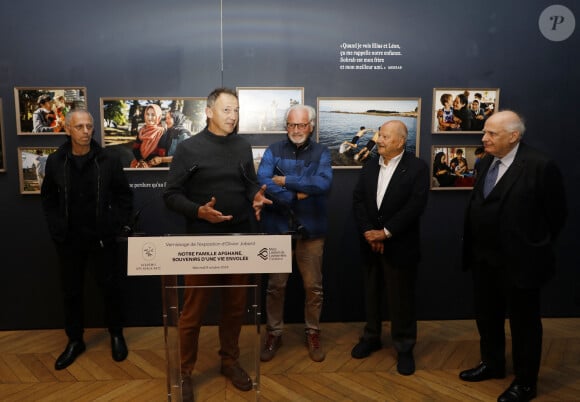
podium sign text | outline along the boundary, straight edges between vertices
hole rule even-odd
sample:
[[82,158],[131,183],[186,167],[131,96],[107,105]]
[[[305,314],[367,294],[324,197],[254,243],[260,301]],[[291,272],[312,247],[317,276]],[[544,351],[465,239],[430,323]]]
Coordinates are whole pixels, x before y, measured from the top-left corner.
[[189,236],[128,237],[128,276],[158,275],[224,274],[249,273],[269,273],[292,272],[292,264],[291,235],[208,235],[202,236],[192,235]]

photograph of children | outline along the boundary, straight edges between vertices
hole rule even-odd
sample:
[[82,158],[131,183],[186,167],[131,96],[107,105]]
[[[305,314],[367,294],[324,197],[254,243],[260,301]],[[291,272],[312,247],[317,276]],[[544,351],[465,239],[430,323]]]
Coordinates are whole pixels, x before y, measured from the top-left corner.
[[71,110],[77,108],[87,108],[86,101],[86,89],[81,87],[40,88],[36,87],[32,88],[14,88],[15,99],[17,130],[17,135],[65,135],[64,124],[66,113]]
[[6,172],[5,150],[4,139],[4,127],[3,112],[2,100],[0,97],[0,172]]
[[331,98],[319,97],[317,101],[318,105],[317,141],[327,146],[331,153],[332,166],[336,168],[360,168],[376,151],[375,147],[379,128],[382,124],[390,120],[400,120],[408,127],[408,134],[406,150],[418,155],[420,126],[420,114],[421,98]]
[[437,146],[432,146],[432,168],[431,189],[435,190],[454,189],[452,190],[465,189],[472,189],[477,175],[477,170],[479,162],[484,155],[483,147],[472,145],[461,145],[445,146],[439,145]]
[[499,88],[471,88],[467,89],[457,88],[435,88],[433,92],[433,110],[432,133],[465,133],[480,134],[486,119],[498,109],[499,105]]
[[19,178],[20,186],[20,194],[40,194],[40,191],[44,177],[46,162],[48,155],[57,150],[57,147],[18,147]]
[[201,131],[206,126],[206,117],[205,112],[206,98],[166,98],[146,99],[124,98],[101,98],[102,140],[102,145],[119,154],[125,170],[142,169],[168,170],[174,154],[177,144]]
[[300,87],[277,87],[273,88],[253,87],[237,87],[240,108],[238,130],[240,134],[249,133],[247,134],[278,133],[286,133],[285,120],[285,116],[286,112],[291,105],[303,103],[304,89]]

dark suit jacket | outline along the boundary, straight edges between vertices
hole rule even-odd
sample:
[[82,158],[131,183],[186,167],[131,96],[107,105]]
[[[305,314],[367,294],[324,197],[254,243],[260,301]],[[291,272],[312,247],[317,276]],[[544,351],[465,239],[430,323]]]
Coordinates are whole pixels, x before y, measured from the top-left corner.
[[488,155],[480,162],[480,172],[469,199],[465,220],[463,254],[463,268],[467,269],[475,262],[485,257],[477,254],[477,244],[472,244],[473,229],[469,218],[471,208],[478,208],[483,211],[487,203],[496,203],[494,209],[498,216],[490,217],[497,222],[497,252],[516,286],[527,288],[539,287],[554,274],[555,266],[554,243],[564,224],[567,213],[565,193],[561,174],[555,163],[539,151],[521,142],[513,162],[486,199],[481,203],[475,202],[477,196],[481,201],[484,179],[494,157]]
[[[394,173],[386,191],[379,211],[376,202],[377,186],[380,167],[378,163],[378,155],[366,162],[361,171],[353,196],[354,215],[361,236],[365,231],[387,228],[392,235],[390,239],[384,240],[384,256],[395,266],[415,266],[420,258],[420,218],[427,203],[430,181],[429,169],[426,163],[409,152],[405,152]],[[363,247],[363,251],[371,252],[369,244]]]

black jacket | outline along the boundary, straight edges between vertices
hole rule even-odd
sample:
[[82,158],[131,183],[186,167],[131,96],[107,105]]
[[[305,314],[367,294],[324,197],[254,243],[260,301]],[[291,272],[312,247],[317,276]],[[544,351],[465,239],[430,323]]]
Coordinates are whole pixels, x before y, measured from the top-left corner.
[[[84,165],[80,170],[74,164],[70,139],[56,151],[49,155],[46,164],[44,180],[42,184],[41,193],[42,204],[51,237],[56,242],[64,242],[76,233],[71,233],[71,225],[91,232],[90,236],[101,242],[110,241],[123,232],[123,227],[130,226],[132,220],[133,204],[133,194],[123,170],[120,160],[110,154],[95,141],[91,140],[91,148]],[[73,200],[84,196],[71,190],[71,180],[75,180],[91,196],[86,198],[87,202],[80,203]]]
[[[467,270],[478,261],[493,258],[504,265],[515,285],[524,288],[538,288],[555,274],[555,242],[564,225],[567,215],[566,199],[562,176],[555,163],[542,153],[521,142],[519,148],[511,165],[484,201],[482,193],[484,178],[494,158],[490,154],[481,161],[479,175],[469,199],[465,217],[463,252],[463,269]],[[481,252],[483,245],[474,239],[474,233],[481,239],[495,238],[495,244],[491,251]],[[475,227],[475,223],[469,218],[475,215],[486,224]]]
[[[414,266],[420,261],[420,218],[426,206],[428,197],[430,180],[427,163],[406,151],[394,172],[386,191],[380,209],[377,206],[376,198],[378,178],[380,169],[378,162],[379,157],[375,156],[363,166],[353,194],[353,205],[355,220],[362,238],[365,231],[388,228],[393,237],[384,241],[384,257],[397,267]],[[367,243],[363,240],[363,252],[372,253]]]

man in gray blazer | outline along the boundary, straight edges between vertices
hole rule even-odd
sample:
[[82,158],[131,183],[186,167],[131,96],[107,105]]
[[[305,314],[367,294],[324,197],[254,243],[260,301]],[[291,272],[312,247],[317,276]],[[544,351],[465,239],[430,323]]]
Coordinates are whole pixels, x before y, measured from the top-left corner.
[[566,199],[561,174],[555,163],[539,151],[521,142],[525,129],[524,120],[516,113],[508,110],[494,113],[486,120],[482,141],[487,155],[481,161],[480,172],[469,199],[465,219],[463,254],[463,267],[473,272],[475,315],[480,338],[481,362],[476,367],[459,373],[462,380],[471,382],[505,377],[505,336],[504,327],[506,312],[509,318],[511,332],[513,363],[515,378],[508,389],[499,397],[498,402],[527,401],[535,397],[542,349],[542,327],[540,311],[540,289],[553,276],[555,269],[554,243],[564,224],[567,213]]

